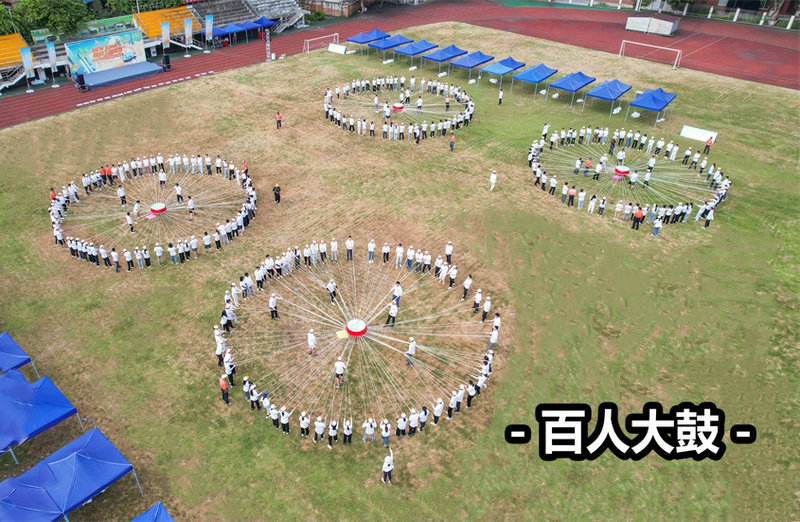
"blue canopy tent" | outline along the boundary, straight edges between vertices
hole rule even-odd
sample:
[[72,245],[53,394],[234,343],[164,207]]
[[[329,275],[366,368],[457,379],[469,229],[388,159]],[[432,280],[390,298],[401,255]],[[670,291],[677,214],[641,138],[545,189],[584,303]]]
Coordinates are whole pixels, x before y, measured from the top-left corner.
[[471,79],[471,71],[472,69],[490,61],[495,57],[484,54],[481,52],[475,52],[452,61],[448,65],[448,71],[450,71],[450,67],[453,66],[463,68],[469,70],[469,79]]
[[361,53],[363,56],[363,45],[378,40],[386,38],[390,35],[377,29],[374,29],[368,33],[358,33],[358,34],[346,39],[346,42],[350,42],[355,43],[360,45]]
[[468,52],[453,45],[449,46],[435,51],[426,55],[422,55],[421,58],[420,67],[422,67],[423,60],[427,60],[439,63],[439,72],[441,72],[441,63],[463,55]]
[[263,28],[267,28],[278,24],[277,23],[265,17],[262,17],[252,22],[256,24]]
[[413,65],[413,57],[438,47],[438,45],[429,42],[423,39],[417,42],[408,44],[408,45],[395,49],[394,53],[405,55],[410,57],[412,67]]
[[[632,86],[614,79],[602,83],[592,89],[587,93],[586,97],[598,98],[604,100],[611,101],[610,117],[613,112],[616,100],[632,88]],[[585,107],[585,99],[584,101],[584,109]]]
[[173,522],[173,519],[165,507],[161,502],[158,502],[148,510],[131,520],[131,522]]
[[403,36],[399,34],[386,38],[378,40],[367,45],[369,46],[383,51],[383,58],[385,61],[385,56],[386,50],[395,48],[396,47],[413,42],[413,40]]
[[212,37],[215,38],[219,38],[227,35],[228,33],[223,30],[220,28],[216,27],[212,27]]
[[246,37],[246,41],[249,42],[249,30],[260,30],[261,26],[260,25],[250,21],[245,21],[239,24],[238,24],[241,28],[245,30]]
[[68,521],[67,515],[84,504],[124,475],[132,472],[142,495],[141,487],[132,465],[106,437],[96,427],[55,452],[18,477],[9,478],[0,483],[0,520],[55,521],[63,518]]
[[[28,383],[24,376],[16,369],[0,375],[0,454],[9,451],[18,465],[18,461],[11,446],[20,444],[68,418],[77,414],[77,410],[47,376],[34,383]],[[83,431],[83,426],[79,416],[78,421]]]
[[525,63],[516,61],[511,57],[508,58],[492,64],[481,69],[481,72],[492,75],[496,75],[500,77],[500,88],[502,88],[502,84],[503,76],[516,70],[522,67],[524,67]]
[[549,95],[549,88],[551,87],[568,92],[572,93],[572,100],[570,106],[572,108],[574,101],[575,93],[590,84],[596,80],[596,78],[590,77],[581,72],[575,72],[567,75],[549,84],[547,92]]
[[662,111],[666,112],[667,107],[678,95],[669,93],[660,88],[656,89],[650,89],[646,90],[637,96],[629,105],[625,119],[626,121],[630,106],[657,113],[654,129],[657,124]]
[[535,85],[534,100],[538,89],[538,84],[546,80],[558,72],[558,69],[551,68],[542,63],[537,65],[512,77],[512,83],[511,90],[513,93],[513,82],[516,80],[534,84]]
[[0,373],[19,368],[29,363],[31,364],[38,378],[39,378],[39,373],[31,359],[28,355],[13,339],[7,332],[0,333]]

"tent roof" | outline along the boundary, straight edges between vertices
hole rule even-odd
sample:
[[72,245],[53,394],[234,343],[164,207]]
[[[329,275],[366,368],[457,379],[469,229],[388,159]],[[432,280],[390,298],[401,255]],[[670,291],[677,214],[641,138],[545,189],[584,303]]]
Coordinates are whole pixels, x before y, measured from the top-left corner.
[[217,27],[212,27],[212,36],[215,37],[219,37],[227,35],[229,33]]
[[481,52],[474,52],[451,62],[450,65],[470,69],[481,65],[494,59],[495,57],[484,54]]
[[165,507],[161,502],[158,502],[148,510],[131,520],[131,522],[173,522],[173,519]]
[[351,42],[359,44],[363,44],[371,42],[377,39],[369,36],[364,33],[359,33],[355,35],[346,39],[347,42]]
[[541,63],[517,75],[513,76],[514,79],[531,83],[540,83],[558,72],[558,70],[549,67],[542,63]]
[[445,48],[439,49],[429,54],[421,56],[422,58],[427,59],[431,61],[438,62],[443,62],[459,56],[463,55],[468,52],[453,45],[451,45]]
[[76,414],[76,409],[47,376],[34,383],[28,383],[20,372],[13,370],[0,376],[0,454],[11,446],[20,444],[60,422]]
[[587,93],[587,96],[612,101],[616,100],[632,88],[632,86],[621,82],[615,79],[601,83]]
[[246,30],[256,29],[260,29],[262,26],[254,22],[249,21],[245,21],[237,25],[239,25],[239,26]]
[[264,28],[274,26],[272,25],[277,25],[277,22],[272,21],[265,17],[261,17],[253,22]]
[[567,75],[551,83],[549,86],[555,88],[569,92],[575,92],[595,81],[596,78],[590,77],[581,72],[575,72]]
[[413,42],[413,40],[403,36],[399,34],[383,39],[374,42],[369,44],[369,47],[386,50],[408,43]]
[[381,39],[389,37],[390,35],[376,28],[369,32],[370,33],[365,33],[366,35],[375,39]]
[[83,504],[134,468],[109,440],[96,427],[85,434],[66,445],[41,461],[28,471],[18,476],[7,479],[0,483],[0,520],[53,521],[60,519]]
[[672,102],[677,96],[677,94],[669,93],[660,88],[656,89],[648,89],[634,99],[630,106],[655,112],[659,112]]
[[518,62],[511,57],[492,64],[480,70],[488,74],[493,74],[502,76],[520,68],[526,65],[522,62]]
[[18,368],[31,362],[30,358],[24,351],[13,339],[7,332],[0,333],[0,371],[6,371]]
[[395,50],[395,52],[401,54],[405,55],[414,56],[435,48],[439,46],[429,42],[423,39],[417,42],[409,44],[405,46]]
[[223,34],[231,34],[243,31],[246,29],[238,25],[232,23],[220,29],[225,33]]

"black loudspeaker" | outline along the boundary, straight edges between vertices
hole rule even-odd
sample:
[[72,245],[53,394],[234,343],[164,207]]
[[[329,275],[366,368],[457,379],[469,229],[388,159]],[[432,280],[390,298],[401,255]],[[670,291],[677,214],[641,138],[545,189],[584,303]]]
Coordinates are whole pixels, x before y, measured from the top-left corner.
[[162,70],[167,71],[171,70],[171,64],[170,57],[168,54],[164,54],[162,58]]
[[89,90],[88,87],[85,82],[84,76],[81,72],[76,74],[76,79],[77,85],[80,91],[84,92]]

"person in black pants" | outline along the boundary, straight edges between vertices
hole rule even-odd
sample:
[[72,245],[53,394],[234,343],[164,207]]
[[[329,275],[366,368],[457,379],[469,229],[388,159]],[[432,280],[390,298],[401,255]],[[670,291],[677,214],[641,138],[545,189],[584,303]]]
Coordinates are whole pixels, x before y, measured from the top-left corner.
[[279,206],[281,198],[280,193],[281,189],[277,182],[273,188],[274,199],[277,205],[278,204]]

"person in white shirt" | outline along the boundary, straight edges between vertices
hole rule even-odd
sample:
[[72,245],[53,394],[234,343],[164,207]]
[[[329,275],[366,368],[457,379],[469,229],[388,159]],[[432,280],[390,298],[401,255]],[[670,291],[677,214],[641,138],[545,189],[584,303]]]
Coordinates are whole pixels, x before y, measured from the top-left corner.
[[413,365],[413,360],[415,356],[417,347],[417,343],[414,338],[415,337],[410,337],[407,351],[405,353],[406,363],[407,367]]
[[390,251],[391,250],[389,245],[388,242],[385,242],[382,248],[382,261],[384,264],[388,263],[389,259]]
[[364,432],[362,442],[366,444],[368,437],[372,443],[374,441],[374,437],[376,426],[374,421],[370,416],[362,425]]
[[312,327],[307,334],[307,341],[309,352],[307,352],[313,356],[317,355],[316,354],[317,341],[316,339],[315,332]]
[[396,282],[392,290],[392,294],[393,294],[392,300],[399,306],[400,300],[403,294],[403,290],[400,281],[396,281]]
[[457,275],[457,267],[454,265],[452,265],[449,270],[449,283],[448,290],[452,288],[455,283]]
[[[279,319],[279,314],[277,308],[277,301],[283,298],[278,297],[276,293],[272,293],[269,300],[269,305],[271,320],[275,320]],[[311,335],[313,335],[313,331],[309,335],[309,340]],[[316,341],[314,344],[316,345]]]
[[332,238],[330,244],[331,256],[331,260],[334,261],[338,261],[338,243],[335,238]]
[[402,264],[403,259],[404,249],[402,245],[402,243],[398,243],[397,247],[395,249],[396,258],[395,265],[395,269],[399,269]]
[[327,444],[328,449],[332,449],[332,444],[334,441],[338,441],[338,424],[335,419],[330,421],[328,428],[328,446]]
[[466,300],[467,295],[472,283],[472,279],[471,274],[469,274],[463,283],[463,288],[462,301]]
[[354,241],[353,241],[351,236],[348,236],[347,240],[345,241],[346,253],[346,257],[347,261],[352,261],[353,259],[353,253]]
[[389,325],[390,321],[392,329],[395,324],[398,309],[397,305],[393,299],[388,305],[389,310],[386,321],[384,326]]
[[492,330],[490,334],[490,337],[487,350],[492,350],[494,346],[497,342],[499,338],[499,327],[493,326]]
[[415,434],[419,426],[419,415],[415,409],[411,407],[410,413],[408,417],[408,436],[412,438]]
[[391,485],[392,481],[392,472],[394,468],[393,459],[393,453],[390,448],[390,454],[384,458],[382,469],[382,476],[381,483],[387,483]]
[[443,400],[439,397],[433,409],[433,425],[438,425],[438,421],[441,416],[443,412],[444,406]]
[[332,304],[335,300],[336,296],[337,286],[334,280],[330,279],[329,283],[326,285],[326,289],[329,293]]
[[452,415],[454,410],[457,406],[458,402],[458,392],[453,391],[450,398],[448,405],[447,412],[447,419],[452,421]]
[[484,302],[482,315],[481,322],[485,322],[487,316],[489,311],[491,310],[491,297],[487,296]]
[[494,318],[492,324],[493,328],[497,328],[499,331],[499,329],[501,325],[501,318],[499,313],[494,313]]
[[497,181],[497,174],[495,170],[493,170],[491,174],[489,179],[490,185],[490,191],[491,193],[494,189],[496,185]]
[[371,238],[367,246],[368,254],[368,261],[370,264],[374,262],[375,244],[374,240],[372,239]]
[[299,419],[300,429],[300,437],[307,437],[310,435],[309,431],[310,421],[311,423],[310,417],[308,417],[306,411],[302,411]]
[[335,377],[336,381],[336,387],[340,386],[342,380],[343,380],[346,369],[346,365],[343,361],[341,356],[339,356],[334,364]]
[[346,445],[347,444],[352,444],[353,423],[352,418],[348,419],[345,417],[343,425],[343,439],[342,443]]
[[316,445],[318,438],[323,438],[326,426],[326,425],[321,416],[318,416],[314,423],[315,427],[315,433],[313,441]]

